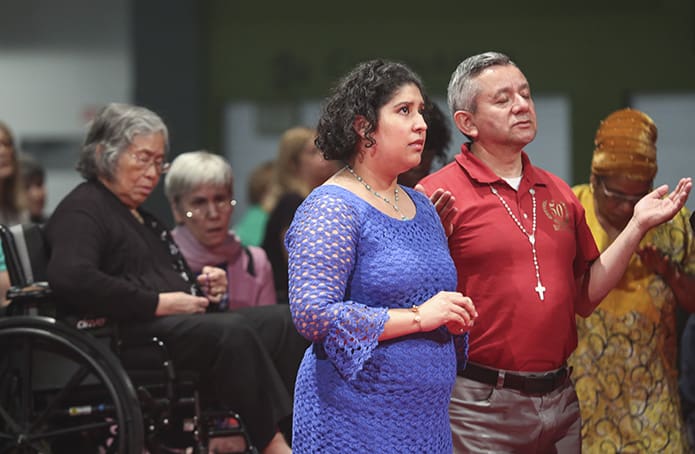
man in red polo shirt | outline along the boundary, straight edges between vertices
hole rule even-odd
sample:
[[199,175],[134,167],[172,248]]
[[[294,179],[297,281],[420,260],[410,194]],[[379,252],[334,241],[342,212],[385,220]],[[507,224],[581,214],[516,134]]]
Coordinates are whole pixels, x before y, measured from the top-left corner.
[[506,55],[490,52],[468,58],[459,65],[449,82],[448,101],[458,129],[469,139],[454,162],[422,180],[422,185],[440,211],[458,273],[458,290],[472,298],[480,314],[470,333],[469,364],[461,365],[450,406],[455,452],[580,452],[580,418],[578,401],[565,362],[577,343],[575,313],[587,317],[621,277],[634,250],[648,229],[671,218],[684,205],[692,185],[691,179],[682,179],[670,195],[666,186],[655,189],[635,206],[633,217],[615,242],[600,256],[585,219],[585,211],[567,184],[555,175],[532,165],[523,149],[536,135],[536,117],[529,84],[520,69]]

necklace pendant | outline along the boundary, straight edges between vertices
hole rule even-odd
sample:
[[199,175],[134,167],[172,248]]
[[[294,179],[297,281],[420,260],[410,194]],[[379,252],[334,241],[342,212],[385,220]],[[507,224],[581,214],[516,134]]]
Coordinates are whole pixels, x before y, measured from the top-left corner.
[[519,228],[523,234],[527,237],[529,242],[532,247],[533,263],[537,280],[537,284],[533,291],[538,293],[540,300],[543,301],[546,290],[540,279],[540,267],[538,261],[537,253],[535,247],[536,239],[535,235],[536,231],[536,208],[535,189],[530,187],[529,191],[532,201],[532,229],[530,234],[524,227],[495,187],[490,184],[489,186],[492,192],[499,200],[510,217]]
[[351,165],[346,165],[343,169],[347,169],[356,180],[364,186],[366,190],[372,194],[377,198],[381,200],[393,208],[396,213],[401,217],[401,220],[408,220],[409,218],[402,214],[400,210],[398,205],[399,199],[399,193],[398,184],[394,189],[394,202],[392,203],[390,199],[380,194],[376,191],[366,182],[358,175],[354,171],[350,166]]
[[539,280],[536,287],[534,289],[539,295],[541,301],[545,300],[544,299],[544,293],[546,290],[546,289]]

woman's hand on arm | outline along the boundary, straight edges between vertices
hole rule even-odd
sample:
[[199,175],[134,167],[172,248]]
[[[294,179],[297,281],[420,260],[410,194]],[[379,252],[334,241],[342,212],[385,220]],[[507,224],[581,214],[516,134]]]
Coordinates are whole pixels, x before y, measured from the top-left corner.
[[209,303],[208,298],[195,296],[182,292],[167,292],[159,294],[157,308],[156,306],[155,316],[162,316],[180,314],[187,314],[204,313]]
[[432,331],[446,324],[448,330],[453,334],[457,335],[462,334],[470,329],[478,315],[472,300],[458,292],[447,292],[443,291],[438,293],[415,309],[389,309],[389,319],[386,323],[382,334],[379,338],[380,341],[386,340],[422,331],[423,332]]

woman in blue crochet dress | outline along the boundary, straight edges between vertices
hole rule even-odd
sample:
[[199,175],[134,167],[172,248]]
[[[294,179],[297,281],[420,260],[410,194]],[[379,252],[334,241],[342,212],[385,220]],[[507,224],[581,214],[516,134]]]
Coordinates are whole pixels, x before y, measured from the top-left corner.
[[343,160],[345,167],[311,193],[297,211],[286,238],[289,255],[290,307],[298,331],[312,342],[301,364],[295,390],[293,445],[294,453],[450,453],[452,449],[447,408],[456,373],[456,355],[467,355],[467,333],[477,315],[471,300],[456,292],[456,274],[441,221],[427,197],[408,188],[397,186],[397,175],[419,164],[427,130],[422,114],[424,104],[420,79],[407,67],[398,63],[376,60],[358,65],[340,81],[325,103],[317,129],[316,144],[326,159]]

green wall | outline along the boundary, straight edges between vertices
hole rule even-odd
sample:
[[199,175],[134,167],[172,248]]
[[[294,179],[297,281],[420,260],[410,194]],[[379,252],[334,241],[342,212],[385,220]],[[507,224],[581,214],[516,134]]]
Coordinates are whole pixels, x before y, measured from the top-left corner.
[[613,110],[626,106],[631,92],[666,92],[695,91],[695,8],[693,0],[586,0],[568,5],[547,1],[523,2],[508,0],[480,2],[389,2],[373,1],[330,2],[308,1],[270,5],[264,2],[211,1],[205,3],[206,76],[209,90],[205,105],[208,139],[219,150],[222,107],[231,100],[251,100],[270,103],[323,97],[337,78],[359,61],[379,57],[404,61],[421,75],[430,94],[444,97],[451,72],[464,57],[488,50],[497,50],[509,54],[526,74],[535,93],[560,93],[570,96],[572,121],[573,183],[587,180],[595,130],[599,121]]

